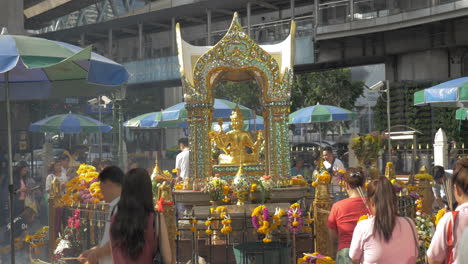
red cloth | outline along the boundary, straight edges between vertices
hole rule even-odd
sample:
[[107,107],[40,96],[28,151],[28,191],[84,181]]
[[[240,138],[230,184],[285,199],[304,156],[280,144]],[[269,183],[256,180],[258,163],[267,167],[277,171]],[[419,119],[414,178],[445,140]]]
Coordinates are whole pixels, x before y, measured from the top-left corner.
[[356,197],[354,198],[348,198],[335,203],[332,207],[327,223],[327,226],[331,229],[337,231],[338,239],[338,250],[345,248],[349,248],[351,243],[353,232],[360,217],[369,213],[366,208],[364,203],[361,197]]
[[[124,252],[122,252],[121,248],[113,246],[112,237],[111,235],[112,255],[114,264],[152,264],[155,251],[154,229],[153,226],[154,213],[151,213],[147,218],[146,230],[145,233],[145,245],[142,252],[139,257],[135,260],[130,259]],[[112,224],[114,217],[113,216],[111,223]]]

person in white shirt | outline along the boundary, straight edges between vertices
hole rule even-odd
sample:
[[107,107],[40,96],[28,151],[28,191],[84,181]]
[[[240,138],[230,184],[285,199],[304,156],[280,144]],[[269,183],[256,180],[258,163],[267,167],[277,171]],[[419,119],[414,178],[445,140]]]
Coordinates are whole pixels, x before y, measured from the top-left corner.
[[57,179],[60,183],[61,187],[60,185],[62,191],[65,191],[65,186],[69,179],[65,176],[67,175],[62,174],[62,168],[61,161],[59,160],[55,160],[53,161],[52,161],[48,169],[48,173],[49,173],[46,179],[45,188],[46,193],[49,193],[51,188],[52,182],[53,180],[57,178]]
[[334,156],[333,152],[331,147],[325,147],[322,154],[324,159],[323,163],[326,169],[327,169],[331,176],[331,191],[335,198],[335,202],[345,198],[338,195],[336,194],[339,194],[341,190],[341,186],[339,184],[340,179],[338,179],[337,174],[337,172],[341,169],[345,169],[344,165],[341,160],[340,160]]
[[189,152],[190,154],[188,139],[186,138],[182,138],[178,140],[180,151],[182,152],[178,154],[176,158],[176,162],[175,167],[177,170],[177,181],[182,181],[188,179],[189,175]]
[[124,177],[123,171],[118,166],[108,166],[101,171],[98,177],[99,181],[100,181],[101,191],[104,197],[105,202],[109,204],[108,213],[105,226],[104,233],[100,242],[99,245],[85,251],[79,256],[80,261],[87,261],[91,264],[111,264],[113,263],[111,255],[110,238],[109,232],[110,230],[111,218],[116,212],[118,208],[116,206],[119,202],[122,189],[122,185]]

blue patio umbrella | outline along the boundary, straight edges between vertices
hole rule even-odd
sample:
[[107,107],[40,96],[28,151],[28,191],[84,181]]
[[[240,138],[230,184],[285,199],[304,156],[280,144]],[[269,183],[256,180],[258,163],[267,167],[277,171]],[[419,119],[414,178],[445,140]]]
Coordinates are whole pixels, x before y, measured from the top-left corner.
[[150,112],[152,113],[148,113],[140,115],[124,122],[123,126],[125,127],[134,128],[168,128],[183,127],[183,124],[180,123],[176,121],[166,121],[162,120],[162,113],[160,112]]
[[38,121],[31,124],[29,130],[32,132],[50,132],[73,133],[105,133],[111,131],[112,127],[90,117],[84,116],[83,115],[68,113],[70,114],[65,114],[55,115]]
[[[12,146],[10,100],[27,100],[44,99],[52,97],[79,96],[92,96],[96,94],[96,90],[108,86],[115,86],[123,84],[127,81],[129,76],[124,67],[112,61],[91,52],[92,48],[88,47],[83,49],[70,44],[33,37],[10,35],[9,35],[4,27],[0,35],[0,83],[5,83],[0,89],[0,99],[5,100],[7,123],[8,160],[10,193],[10,225],[13,226],[13,215],[12,211],[13,203]],[[14,228],[11,228],[11,262],[15,263],[14,244]]]
[[294,112],[289,115],[289,123],[294,124],[319,123],[319,130],[320,144],[321,142],[321,128],[320,123],[324,122],[347,121],[356,119],[356,113],[346,109],[334,106],[326,105],[321,105],[317,103],[317,105],[306,107],[298,110]]
[[462,107],[468,104],[468,77],[464,77],[452,80],[437,85],[414,93],[414,105],[418,106],[430,104],[434,106],[447,107]]
[[[238,105],[242,113],[243,113],[244,119],[250,119],[254,117],[254,114],[252,110],[242,105],[239,105],[233,102],[227,100],[221,99],[214,99],[214,104],[213,106],[214,110],[213,115],[213,119],[220,118],[228,118],[232,114],[232,110]],[[186,108],[185,107],[185,102],[177,104],[166,109],[162,111],[162,120],[167,121],[186,121],[188,117]]]

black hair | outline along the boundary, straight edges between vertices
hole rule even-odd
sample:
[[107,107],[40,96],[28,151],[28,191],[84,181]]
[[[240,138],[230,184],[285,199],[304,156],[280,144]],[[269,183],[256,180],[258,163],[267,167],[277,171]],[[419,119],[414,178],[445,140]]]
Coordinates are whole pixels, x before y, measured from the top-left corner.
[[189,138],[181,138],[178,140],[178,144],[182,144],[187,147],[189,146],[188,139]]
[[444,177],[445,173],[444,167],[438,165],[433,167],[433,176],[434,180],[436,180],[440,179]]
[[48,173],[51,174],[51,173],[55,173],[55,164],[60,163],[60,160],[56,159],[53,159],[49,165],[48,169]]
[[124,173],[119,167],[115,166],[109,166],[105,168],[99,173],[98,179],[102,182],[103,181],[109,180],[114,183],[120,184],[122,185],[124,178]]
[[124,178],[120,200],[118,204],[118,210],[115,215],[114,221],[110,231],[112,238],[115,243],[113,246],[120,248],[125,255],[134,260],[139,257],[145,245],[145,234],[149,213],[154,212],[153,201],[152,186],[150,176],[146,170],[141,168],[137,168],[129,170]]
[[325,151],[333,155],[333,151],[331,147],[329,146],[327,146],[322,150]]
[[354,189],[359,187],[363,187],[365,182],[365,176],[363,168],[359,167],[355,168],[349,168],[348,167],[347,172],[345,175],[345,180],[348,184],[350,188]]
[[29,167],[29,165],[26,161],[22,160],[23,161],[19,161],[16,166],[15,166],[13,171],[15,175],[20,174],[21,170],[24,168]]

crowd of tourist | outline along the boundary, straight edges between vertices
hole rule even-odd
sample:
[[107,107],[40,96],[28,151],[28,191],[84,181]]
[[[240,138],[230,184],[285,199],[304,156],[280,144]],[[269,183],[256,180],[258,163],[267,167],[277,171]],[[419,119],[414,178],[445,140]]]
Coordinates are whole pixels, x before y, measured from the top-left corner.
[[[337,199],[331,209],[327,223],[331,247],[334,249],[337,263],[341,264],[356,263],[397,263],[416,263],[419,253],[418,232],[412,219],[398,216],[396,192],[390,180],[385,177],[380,177],[371,181],[366,185],[366,175],[362,168],[348,168],[344,174],[344,188],[347,194],[347,199]],[[103,162],[96,165],[104,201],[110,205],[102,239],[98,245],[83,252],[80,256],[80,260],[90,263],[152,263],[157,254],[165,263],[170,263],[171,256],[167,231],[165,222],[154,210],[151,178],[147,170],[140,168],[132,168],[125,174],[118,166],[113,166],[108,162]],[[468,246],[468,157],[458,161],[452,174],[452,193],[457,205],[453,211],[449,210],[447,193],[442,186],[445,175],[444,169],[436,166],[434,170],[434,181],[435,209],[446,207],[448,212],[443,216],[437,226],[426,255],[428,263],[468,263],[468,250],[462,250]],[[41,188],[28,173],[29,167],[26,162],[17,162],[14,171],[14,213],[17,217],[14,228],[21,232],[23,228],[34,221],[40,208]],[[65,155],[51,162],[44,184],[44,199],[51,190],[51,183],[56,179],[63,187],[75,174],[69,168],[69,157]],[[325,149],[323,153],[325,169],[332,175],[331,188],[333,193],[334,184],[339,185],[338,180],[334,178],[338,171],[344,169],[343,163],[333,156],[332,150]],[[183,180],[188,172],[189,150],[185,140],[180,140],[181,153],[177,158],[178,178]],[[298,174],[304,172],[303,161],[297,161],[292,170]],[[1,169],[0,186],[6,185],[5,169]],[[2,194],[1,207],[4,212],[8,205],[5,201],[8,197]],[[2,228],[3,237],[8,237],[8,228]],[[5,217],[2,217],[2,226],[6,225]],[[2,239],[1,243],[6,244],[8,240]]]
[[[336,260],[338,264],[359,263],[406,263],[416,263],[419,254],[418,250],[419,246],[418,232],[412,219],[398,216],[397,207],[397,197],[393,186],[389,179],[382,177],[372,180],[368,185],[366,193],[364,189],[364,173],[360,169],[348,168],[345,177],[345,187],[349,198],[340,201],[333,204],[327,223],[330,234],[330,241],[336,252]],[[442,185],[441,178],[444,173],[443,169],[436,167],[434,192],[436,197],[435,208],[445,206],[448,212],[444,215],[438,223],[425,257],[429,264],[456,263],[468,263],[468,209],[468,157],[458,161],[453,171],[451,191],[458,206],[453,211],[449,210],[447,195],[438,185]],[[364,214],[369,216],[362,219]]]

